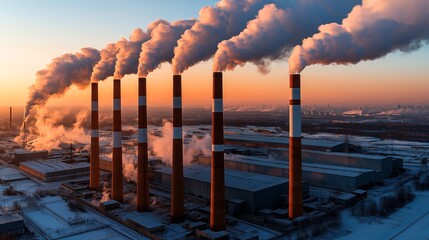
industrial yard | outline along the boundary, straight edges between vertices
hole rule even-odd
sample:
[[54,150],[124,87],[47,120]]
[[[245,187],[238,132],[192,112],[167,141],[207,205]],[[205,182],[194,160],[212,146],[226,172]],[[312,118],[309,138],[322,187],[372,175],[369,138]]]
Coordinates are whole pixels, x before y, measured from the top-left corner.
[[[192,151],[192,159],[186,159],[183,171],[185,200],[184,204],[185,218],[179,222],[172,222],[170,218],[171,182],[171,163],[162,158],[154,145],[149,143],[149,181],[150,211],[140,212],[136,210],[136,163],[124,162],[124,175],[124,202],[115,201],[111,197],[111,157],[108,150],[112,136],[110,131],[100,130],[101,143],[100,168],[100,190],[92,190],[89,186],[89,154],[84,144],[61,144],[59,148],[48,151],[25,151],[13,141],[14,134],[6,131],[2,143],[3,155],[0,170],[2,195],[3,229],[9,229],[3,224],[14,223],[7,233],[25,239],[31,236],[48,239],[73,239],[84,238],[105,239],[110,236],[116,239],[186,239],[192,238],[231,239],[298,239],[312,236],[317,239],[330,239],[334,236],[352,240],[364,233],[360,230],[370,228],[382,238],[409,236],[409,227],[426,220],[425,215],[429,211],[422,204],[427,198],[427,192],[414,190],[415,199],[402,208],[396,210],[386,219],[376,216],[356,216],[351,212],[361,202],[395,192],[399,185],[415,188],[413,184],[416,175],[420,172],[424,175],[428,173],[425,161],[429,144],[418,142],[380,139],[375,137],[341,135],[329,133],[303,134],[302,170],[303,202],[304,215],[293,220],[288,217],[288,187],[289,175],[288,132],[276,127],[262,126],[225,126],[225,177],[226,231],[222,234],[212,232],[208,229],[210,193],[210,141],[203,140],[210,132],[210,126],[206,125],[184,126],[184,150],[198,146],[199,151]],[[123,140],[124,156],[134,156],[138,129],[126,125],[127,135]],[[148,135],[151,140],[157,142],[170,132],[166,126],[150,125]],[[324,227],[318,229],[315,224],[322,220]],[[385,226],[396,225],[394,232]],[[396,224],[404,216],[406,220]]]

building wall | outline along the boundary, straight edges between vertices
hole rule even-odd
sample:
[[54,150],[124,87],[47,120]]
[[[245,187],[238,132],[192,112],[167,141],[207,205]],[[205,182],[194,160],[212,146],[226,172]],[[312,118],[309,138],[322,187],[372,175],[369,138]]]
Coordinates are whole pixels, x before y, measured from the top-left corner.
[[[337,166],[349,167],[369,169],[378,171],[381,179],[388,178],[392,174],[393,168],[393,163],[392,158],[388,157],[381,159],[374,159],[369,156],[368,158],[362,157],[353,156],[352,154],[347,156],[340,154],[326,152],[306,151],[302,151],[302,159],[304,163],[325,164]],[[287,149],[268,149],[268,156],[273,159],[288,161],[288,155],[289,153]]]
[[[262,189],[254,192],[250,190],[239,189],[227,186],[225,188],[225,196],[226,200],[233,199],[241,199],[245,200],[245,209],[247,212],[254,213],[263,208],[278,208],[280,201],[280,195],[288,193],[288,183],[286,180],[284,183]],[[210,198],[210,184],[211,183],[195,179],[185,178],[185,193],[190,195],[204,199],[208,201]],[[171,174],[157,171],[154,171],[154,181],[167,187],[171,187]]]
[[[315,186],[339,191],[350,192],[364,185],[381,180],[380,178],[380,174],[374,171],[370,171],[362,174],[358,176],[348,176],[331,174],[320,172],[306,171],[304,168],[302,178],[303,176],[303,181],[309,182],[311,186]],[[287,164],[283,168],[264,165],[263,163],[259,164],[249,163],[244,162],[240,162],[229,159],[225,159],[225,168],[230,169],[254,173],[287,178],[289,177],[289,170]],[[204,164],[209,164],[209,159],[202,157],[199,159],[199,163]]]

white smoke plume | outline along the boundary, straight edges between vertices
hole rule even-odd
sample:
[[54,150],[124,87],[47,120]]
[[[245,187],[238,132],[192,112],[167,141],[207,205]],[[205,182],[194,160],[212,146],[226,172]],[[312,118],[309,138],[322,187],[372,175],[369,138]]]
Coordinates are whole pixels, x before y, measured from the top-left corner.
[[355,5],[361,2],[357,0],[350,1],[336,0],[325,1],[313,0],[308,0],[304,1],[290,1],[290,5],[283,8],[274,4],[267,4],[258,13],[257,17],[249,22],[244,30],[240,34],[218,44],[218,49],[214,55],[213,71],[233,70],[237,65],[241,66],[248,62],[255,64],[261,73],[268,73],[268,66],[270,61],[282,59],[288,54],[293,47],[301,42],[303,38],[310,36],[318,31],[317,29],[320,24],[340,21]]
[[36,74],[36,83],[31,87],[29,100],[27,102],[25,116],[27,118],[31,110],[36,106],[43,106],[51,96],[61,96],[73,85],[74,85],[80,88],[84,88],[89,84],[92,71],[94,66],[100,59],[100,53],[98,50],[91,48],[84,48],[79,52],[73,54],[69,53],[53,59],[51,63],[43,70],[39,70]]
[[[122,38],[117,42],[108,44],[105,48],[100,51],[101,60],[95,65],[91,78],[92,81],[96,82],[104,80],[110,76],[114,76],[115,72],[115,67],[118,63],[118,72],[120,67],[126,71],[134,71],[129,69],[135,62],[135,55],[139,53],[136,52],[140,46],[137,45],[140,40],[142,43],[150,38],[150,34],[153,29],[159,24],[166,22],[163,20],[157,20],[148,25],[147,32],[143,32],[142,30],[138,28],[133,30],[133,31],[130,35],[129,40]],[[126,49],[120,50],[123,52],[119,53],[120,49],[125,46]],[[122,58],[118,62],[117,59],[118,56]],[[119,72],[116,74],[120,75]]]
[[129,74],[136,73],[138,66],[138,62],[141,46],[143,43],[150,39],[150,35],[139,28],[136,28],[131,34],[128,41],[124,38],[116,44],[119,50],[116,56],[117,60],[116,61],[115,68],[114,77],[118,79],[122,78],[124,75]]
[[196,20],[190,19],[192,20],[182,20],[173,22],[170,24],[169,22],[165,21],[160,22],[155,28],[153,28],[150,35],[151,39],[146,42],[142,44],[141,49],[139,61],[138,72],[139,77],[145,77],[151,72],[157,68],[161,63],[166,62],[170,62],[174,55],[174,49],[177,45],[177,41],[185,31],[190,28],[195,24]]
[[[73,127],[68,128],[62,125],[64,118],[67,114],[67,111],[49,111],[45,108],[37,108],[35,116],[36,120],[35,124],[26,129],[29,131],[28,141],[26,147],[31,150],[47,150],[58,149],[62,143],[73,143],[90,144],[90,139],[89,134],[85,132],[83,124],[88,117],[88,111],[80,111],[75,117],[75,121],[72,126]],[[20,141],[23,136],[18,136],[15,141]]]
[[107,182],[104,182],[103,186],[102,197],[100,200],[100,203],[103,202],[109,201],[110,199],[110,188],[109,190]]
[[113,43],[109,43],[105,48],[100,51],[100,61],[95,65],[91,76],[91,81],[96,82],[104,80],[110,76],[113,76],[115,70],[116,56],[119,50],[117,44]]
[[[172,159],[172,148],[173,130],[173,126],[171,122],[164,120],[162,130],[162,134],[159,136],[153,135],[149,135],[149,148],[153,151],[154,155],[160,158],[166,165],[171,165]],[[211,155],[211,137],[208,133],[204,137],[200,138],[196,136],[192,136],[189,143],[184,145],[183,158],[184,165],[191,165],[194,159],[194,156],[201,155]]]
[[237,1],[233,0],[222,0],[213,7],[205,7],[200,10],[199,15],[198,22],[193,25],[192,28],[187,30],[178,41],[178,45],[174,50],[174,57],[172,61],[172,67],[174,74],[180,74],[187,69],[201,61],[208,60],[216,51],[218,43],[223,40],[228,39],[240,33],[244,28],[249,20],[253,19],[257,12],[267,3],[276,1],[248,0]]
[[354,64],[366,60],[373,60],[384,56],[393,51],[398,50],[407,52],[418,49],[424,41],[429,40],[429,1],[423,0],[363,0],[362,6],[356,6],[342,22],[341,24],[333,23],[323,25],[319,27],[319,33],[314,34],[312,37],[303,40],[302,45],[295,47],[289,59],[290,72],[301,72],[306,66],[314,64],[320,64],[324,65],[333,63],[338,64]]
[[122,172],[123,170],[123,175],[127,181],[132,181],[137,182],[137,153],[134,147],[124,153],[123,156],[123,167]]

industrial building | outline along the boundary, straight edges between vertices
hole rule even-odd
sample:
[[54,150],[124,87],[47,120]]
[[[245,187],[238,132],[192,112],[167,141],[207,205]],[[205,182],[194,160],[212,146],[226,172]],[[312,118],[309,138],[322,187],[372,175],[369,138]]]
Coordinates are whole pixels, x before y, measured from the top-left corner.
[[[357,168],[343,167],[319,164],[303,163],[302,166],[303,181],[309,182],[310,186],[321,187],[338,191],[351,192],[358,188],[381,180],[375,170]],[[228,169],[267,175],[272,176],[288,178],[289,176],[289,165],[287,162],[257,157],[245,156],[233,157],[225,157],[225,167]],[[199,157],[199,163],[204,164],[209,164],[210,158],[206,157]]]
[[40,160],[24,162],[20,164],[19,168],[28,173],[44,181],[53,181],[65,179],[69,179],[78,177],[83,176],[88,176],[89,172],[89,163],[84,162],[72,163],[67,163],[55,159],[53,160]]
[[44,159],[48,157],[48,151],[29,151],[22,149],[15,149],[14,152],[14,162],[17,164],[21,162],[38,159]]
[[[302,156],[303,162],[308,163],[323,164],[346,167],[355,168],[371,169],[377,171],[377,174],[379,174],[381,179],[387,178],[391,176],[395,166],[396,169],[402,169],[402,160],[384,156],[376,155],[372,155],[353,153],[329,152],[325,152],[309,150],[302,151]],[[277,149],[268,149],[267,154],[269,158],[279,160],[288,161],[288,157],[289,151],[285,148],[279,148]]]
[[14,239],[15,236],[18,236],[24,233],[25,229],[24,221],[22,217],[20,215],[16,214],[8,214],[6,215],[1,215],[0,218],[0,239]]
[[[240,199],[244,200],[244,209],[249,212],[254,213],[263,208],[277,208],[280,204],[280,195],[288,193],[288,179],[280,177],[270,176],[252,173],[227,169],[225,172],[225,200]],[[185,193],[205,200],[210,199],[210,168],[206,166],[196,164],[194,165],[186,166],[184,169],[185,187]],[[167,167],[164,167],[154,171],[154,182],[166,186],[171,186],[171,168]],[[304,188],[307,194],[308,192],[308,185]]]
[[[225,144],[230,145],[236,145],[253,147],[272,148],[289,148],[289,141],[288,137],[279,136],[245,135],[229,134],[225,134]],[[302,149],[305,150],[328,151],[329,152],[361,152],[361,147],[350,143],[346,143],[339,141],[329,141],[308,139],[302,138]]]

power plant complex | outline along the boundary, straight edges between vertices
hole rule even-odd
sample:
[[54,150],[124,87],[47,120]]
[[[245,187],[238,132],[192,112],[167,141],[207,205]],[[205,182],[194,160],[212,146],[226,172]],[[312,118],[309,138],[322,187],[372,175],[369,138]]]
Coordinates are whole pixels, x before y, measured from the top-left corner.
[[[42,227],[35,217],[44,214],[53,215],[70,222],[64,228],[77,228],[69,233],[56,230],[55,236],[85,236],[101,229],[105,232],[112,232],[112,236],[134,239],[138,236],[155,239],[272,239],[280,237],[297,236],[320,225],[335,226],[338,222],[337,212],[367,197],[368,189],[401,174],[404,166],[403,159],[396,154],[381,153],[374,144],[371,148],[360,146],[357,140],[352,143],[347,140],[317,139],[310,136],[302,137],[301,80],[301,74],[289,74],[289,131],[266,130],[262,127],[255,127],[257,131],[246,128],[245,134],[240,134],[240,127],[226,126],[228,134],[224,134],[223,72],[213,72],[212,89],[211,127],[198,125],[190,128],[184,135],[182,108],[182,75],[173,75],[173,101],[171,146],[164,146],[171,149],[171,164],[165,164],[153,155],[150,135],[156,134],[148,126],[146,78],[138,77],[138,91],[137,125],[131,138],[123,134],[121,110],[121,80],[113,79],[113,122],[112,131],[100,130],[98,82],[91,83],[90,147],[88,152],[73,150],[81,146],[65,145],[54,151],[27,151],[20,149],[15,150],[9,162],[19,167],[16,171],[6,165],[0,166],[0,171],[9,172],[0,179],[10,184],[39,185],[38,181],[60,185],[59,195],[81,208],[90,209],[106,217],[101,223],[96,216],[86,216],[91,220],[67,219],[64,210],[57,212],[50,210],[53,206],[64,204],[61,198],[47,197],[40,193],[42,203],[22,210],[21,216],[37,230]],[[194,153],[192,163],[185,163],[184,150],[190,143],[190,139],[201,139],[205,133],[211,137],[211,155]],[[126,169],[123,155],[130,151],[137,155],[132,165],[136,173],[134,181],[125,180]],[[103,225],[108,220],[128,227],[130,233]],[[42,236],[54,236],[50,230],[39,230]],[[105,152],[111,152],[111,159],[106,158]]]
[[[12,114],[20,111],[19,106],[2,111],[10,119],[0,123],[0,239],[155,239],[159,240],[200,239],[218,240],[301,239],[361,238],[367,236],[366,228],[373,230],[375,239],[406,238],[415,223],[427,223],[429,211],[424,203],[429,197],[428,142],[428,108],[395,106],[395,110],[361,108],[350,110],[343,107],[301,105],[301,73],[305,67],[316,64],[353,64],[382,57],[396,50],[407,51],[418,49],[429,36],[425,27],[429,21],[426,4],[412,0],[406,3],[369,0],[357,1],[237,1],[221,0],[215,5],[202,8],[198,18],[169,21],[158,19],[149,24],[146,30],[134,29],[129,38],[122,38],[100,50],[91,47],[83,48],[78,52],[61,55],[36,74],[36,83],[31,87],[21,128]],[[267,73],[270,61],[281,60],[289,56],[289,77],[282,76],[282,81],[289,83],[289,104],[254,109],[224,105],[224,81],[233,80],[223,73],[249,63],[255,64],[261,73]],[[211,107],[183,109],[182,89],[184,72],[196,64],[213,58]],[[80,88],[90,87],[90,114],[88,122],[85,111],[51,114],[45,105],[52,96],[62,96],[73,86]],[[171,63],[172,107],[151,109],[147,100],[151,92],[148,75],[165,63]],[[121,91],[121,83],[128,74],[137,81],[133,109],[122,104],[129,93]],[[112,108],[105,109],[99,104],[101,82],[112,77]],[[310,20],[304,16],[318,15]]]

